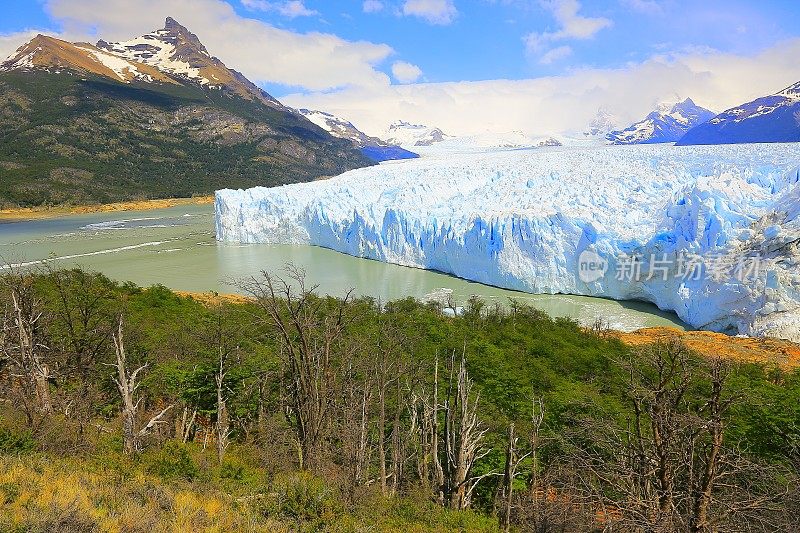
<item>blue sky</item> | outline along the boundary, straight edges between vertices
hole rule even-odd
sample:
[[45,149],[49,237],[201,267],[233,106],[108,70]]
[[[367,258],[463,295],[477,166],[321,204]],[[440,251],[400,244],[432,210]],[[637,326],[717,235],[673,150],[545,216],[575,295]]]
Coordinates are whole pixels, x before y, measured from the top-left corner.
[[[134,2],[118,0],[5,0],[0,21],[0,53],[10,53],[12,44],[28,36],[30,31],[44,31],[72,39],[124,39],[161,26],[165,14],[173,16],[193,30],[214,54],[252,78],[272,93],[295,102],[326,102],[331,109],[346,112],[343,95],[351,100],[381,91],[411,99],[408,84],[415,86],[501,80],[536,81],[541,89],[547,80],[565,80],[590,72],[633,72],[653,63],[713,60],[727,73],[731,60],[752,66],[754,58],[794,43],[799,36],[800,14],[796,0],[702,0],[445,0],[139,0]],[[694,96],[723,106],[749,92],[713,95],[710,82]],[[664,87],[660,94],[684,96],[684,88]],[[705,64],[696,76],[717,75],[715,69]],[[767,83],[784,83],[784,79],[771,73]],[[742,66],[739,71],[744,81],[753,76]],[[418,114],[419,101],[408,107]],[[800,71],[785,77],[800,79]],[[751,92],[763,89],[756,83]],[[772,70],[779,70],[780,58]],[[614,108],[614,102],[601,105]]]
[[[800,20],[800,10],[795,0],[751,1],[736,0],[686,1],[642,1],[610,0],[582,2],[579,16],[609,20],[610,25],[599,30],[588,39],[564,38],[557,45],[570,47],[572,54],[544,65],[536,54],[526,48],[525,39],[529,34],[558,31],[558,24],[546,2],[519,0],[456,0],[451,3],[457,12],[450,20],[432,22],[418,16],[402,16],[403,1],[381,1],[382,9],[366,14],[363,0],[335,1],[305,0],[302,4],[310,14],[298,16],[282,7],[283,2],[244,1],[229,2],[239,15],[300,33],[313,32],[332,33],[350,41],[362,40],[387,44],[395,50],[397,57],[421,67],[424,80],[434,82],[506,78],[521,79],[555,74],[579,67],[621,67],[631,61],[642,61],[652,55],[705,47],[725,52],[750,53],[796,35]],[[49,15],[43,2],[24,0],[6,0],[0,20],[0,33],[8,34],[32,28],[57,32],[64,30],[61,21]],[[382,65],[382,70],[390,72],[389,65]]]

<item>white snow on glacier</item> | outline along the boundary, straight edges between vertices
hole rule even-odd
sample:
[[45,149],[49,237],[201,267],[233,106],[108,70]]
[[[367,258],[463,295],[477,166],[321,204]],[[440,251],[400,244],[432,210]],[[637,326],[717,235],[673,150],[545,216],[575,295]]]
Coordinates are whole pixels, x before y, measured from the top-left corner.
[[[694,327],[750,335],[771,335],[800,341],[800,144],[672,147],[664,145],[610,147],[554,148],[468,154],[443,154],[352,171],[328,180],[273,188],[217,191],[216,198],[217,238],[221,241],[318,245],[353,255],[409,266],[437,270],[478,282],[533,293],[562,293],[648,301],[669,310]],[[705,266],[695,269],[698,254]]]

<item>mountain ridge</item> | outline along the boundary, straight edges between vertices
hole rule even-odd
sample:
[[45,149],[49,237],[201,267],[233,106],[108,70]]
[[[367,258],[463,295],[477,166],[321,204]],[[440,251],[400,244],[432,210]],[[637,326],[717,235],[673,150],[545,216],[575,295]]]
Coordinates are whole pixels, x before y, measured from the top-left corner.
[[120,43],[73,43],[42,35],[33,38],[0,65],[0,204],[25,206],[46,204],[89,203],[208,194],[219,188],[277,185],[311,180],[374,164],[348,141],[334,137],[281,103],[209,54],[197,36],[170,18],[163,29]]
[[377,162],[392,160],[416,158],[420,155],[375,137],[369,136],[354,126],[350,121],[327,112],[302,108],[297,111],[312,122],[336,137],[349,140],[366,156]]
[[707,122],[689,130],[676,144],[680,145],[760,143],[800,142],[800,82],[797,82],[776,93],[759,98],[724,111]]

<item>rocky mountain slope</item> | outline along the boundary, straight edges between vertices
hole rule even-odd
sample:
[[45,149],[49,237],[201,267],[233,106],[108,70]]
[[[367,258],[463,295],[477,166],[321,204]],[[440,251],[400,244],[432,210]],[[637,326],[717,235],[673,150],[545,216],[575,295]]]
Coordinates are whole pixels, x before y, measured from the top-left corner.
[[707,122],[690,130],[678,141],[677,145],[718,144],[758,143],[793,142],[800,141],[800,82],[799,82],[775,94],[760,98],[725,111]]
[[709,120],[715,116],[714,112],[696,105],[691,99],[687,98],[686,100],[673,104],[662,104],[644,119],[620,131],[612,131],[606,135],[606,139],[613,144],[650,144],[676,142],[692,128]]
[[408,159],[419,157],[417,154],[386,142],[376,137],[369,136],[359,130],[350,122],[345,119],[326,112],[304,109],[298,109],[299,113],[335,137],[349,140],[367,157],[377,162],[389,160]]
[[195,35],[169,17],[164,28],[123,43],[70,43],[40,34],[0,65],[0,202],[6,205],[27,205],[106,202],[142,198],[186,196],[210,193],[219,188],[290,183],[334,175],[373,163],[345,140],[338,139],[283,105],[238,73],[211,56]]

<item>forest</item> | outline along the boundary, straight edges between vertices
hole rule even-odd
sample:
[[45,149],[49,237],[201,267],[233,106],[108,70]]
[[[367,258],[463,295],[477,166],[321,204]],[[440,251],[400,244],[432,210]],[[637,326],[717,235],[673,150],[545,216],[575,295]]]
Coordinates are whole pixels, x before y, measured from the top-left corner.
[[75,532],[98,531],[358,531],[711,532],[800,531],[800,372],[775,365],[729,361],[700,356],[676,340],[631,349],[611,335],[601,321],[589,328],[518,303],[491,306],[473,297],[459,316],[413,299],[385,302],[352,294],[323,296],[301,270],[291,266],[238,281],[238,289],[249,297],[181,296],[162,286],[143,288],[80,270],[59,270],[46,265],[33,272],[5,269],[0,281],[0,531]]
[[146,199],[189,197],[212,194],[216,189],[270,186],[306,181],[373,164],[347,142],[333,138],[297,114],[196,87],[171,87],[154,84],[120,84],[97,76],[34,72],[0,72],[0,206],[5,208],[43,206],[84,205]]

